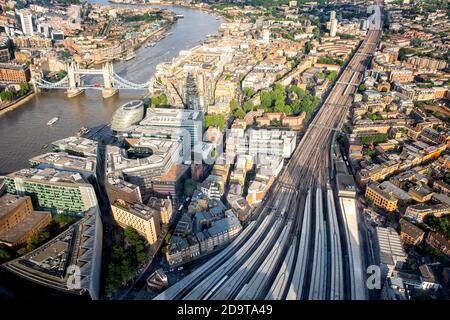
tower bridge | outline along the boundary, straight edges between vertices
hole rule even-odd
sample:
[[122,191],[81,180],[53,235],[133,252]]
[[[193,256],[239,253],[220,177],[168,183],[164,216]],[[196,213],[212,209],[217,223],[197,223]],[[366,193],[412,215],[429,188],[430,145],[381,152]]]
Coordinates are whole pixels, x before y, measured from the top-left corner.
[[[43,89],[66,89],[68,97],[74,97],[84,92],[84,90],[89,89],[102,90],[102,96],[107,99],[117,93],[119,89],[136,90],[148,90],[149,86],[149,82],[143,83],[141,84],[135,83],[123,78],[114,72],[112,62],[108,62],[102,65],[102,69],[84,69],[79,67],[77,63],[73,61],[67,64],[67,76],[56,82],[50,82],[40,78],[34,80],[36,87]],[[103,77],[103,84],[93,84],[95,85],[85,84],[82,80],[82,75],[98,75]]]

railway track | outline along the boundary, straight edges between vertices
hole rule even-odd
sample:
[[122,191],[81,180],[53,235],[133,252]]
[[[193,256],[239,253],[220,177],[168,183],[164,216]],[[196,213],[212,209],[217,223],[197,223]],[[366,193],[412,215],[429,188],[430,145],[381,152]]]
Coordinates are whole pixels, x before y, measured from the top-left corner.
[[[340,226],[332,189],[329,180],[331,161],[330,152],[336,131],[341,127],[353,99],[352,98],[381,36],[381,31],[372,30],[368,34],[342,73],[319,110],[279,179],[275,181],[265,205],[259,209],[257,218],[225,249],[192,273],[159,295],[155,299],[316,299],[340,300],[346,297],[355,298],[355,282],[359,281],[352,272],[358,269],[355,262],[349,264],[353,271],[345,272],[343,267],[345,258],[342,253],[342,247],[350,248],[348,228]],[[348,279],[351,285],[350,293],[344,292],[344,279]],[[350,256],[350,260],[354,259],[354,252]],[[342,232],[348,236],[341,238]]]

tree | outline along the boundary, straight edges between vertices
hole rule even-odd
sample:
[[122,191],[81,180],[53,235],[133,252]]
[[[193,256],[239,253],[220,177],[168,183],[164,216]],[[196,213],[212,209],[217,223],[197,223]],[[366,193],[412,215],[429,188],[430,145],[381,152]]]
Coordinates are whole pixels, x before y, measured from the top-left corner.
[[415,38],[411,40],[411,45],[415,47],[420,47],[422,43],[422,40],[418,38]]
[[313,46],[311,42],[309,41],[305,43],[304,52],[307,54],[309,54],[313,48]]
[[239,102],[235,99],[233,98],[230,102],[230,110],[233,111],[239,108],[240,108],[240,106]]
[[425,221],[429,226],[445,236],[448,239],[450,239],[450,221],[447,215],[439,218],[437,217],[432,216],[428,216]]
[[265,110],[271,109],[270,108],[272,104],[272,97],[270,93],[266,91],[262,91],[260,95],[260,102],[261,100],[260,107]]
[[27,239],[27,246],[30,250],[31,251],[38,247],[39,245],[45,241],[50,238],[50,233],[47,231],[41,231],[34,234]]
[[31,87],[29,83],[27,82],[21,82],[20,85],[19,95],[21,96],[27,94],[31,89]]
[[0,248],[0,262],[4,262],[10,259],[11,259],[11,255],[9,251],[6,247],[6,246],[1,245]]
[[359,85],[358,90],[359,92],[363,92],[367,90],[367,85],[363,83]]
[[14,95],[8,90],[1,92],[0,95],[0,99],[3,101],[13,101],[14,99]]
[[76,220],[76,218],[68,215],[62,214],[57,214],[54,220],[58,225],[58,227],[62,229],[63,228],[68,225],[72,223]]
[[60,70],[59,72],[58,70],[57,77],[59,79],[60,79],[64,78],[67,74],[68,73],[64,70]]
[[382,120],[383,118],[380,114],[376,113],[370,115],[370,119],[374,121],[377,120]]
[[246,114],[245,111],[240,108],[238,109],[237,109],[233,112],[233,116],[236,118],[242,119],[244,118]]
[[187,179],[184,184],[184,194],[188,196],[192,196],[193,195],[196,188],[197,184],[193,179]]
[[376,135],[364,136],[360,138],[362,144],[367,145],[374,143],[387,141],[386,140],[388,139],[388,134],[374,134]]
[[69,50],[65,49],[66,50],[61,51],[61,57],[64,59],[69,59],[72,55]]
[[278,100],[275,102],[274,111],[277,112],[283,112],[285,107],[285,104],[283,100]]
[[255,94],[255,90],[253,88],[249,87],[245,87],[244,89],[243,87],[243,92],[246,97],[251,97]]
[[167,107],[168,105],[168,100],[166,95],[164,94],[160,94],[162,95],[152,97],[151,100],[151,102],[152,106],[157,107]]
[[400,48],[398,56],[398,60],[403,61],[404,61],[410,56],[415,53],[415,50],[408,48],[402,47],[404,48]]
[[334,80],[337,76],[337,72],[333,71],[332,71],[328,73],[326,77],[330,82],[334,81]]
[[329,56],[322,56],[318,58],[318,63],[327,64],[337,64],[341,66],[345,63],[343,60]]
[[140,235],[133,227],[129,226],[125,229],[124,233],[130,246],[132,247],[132,250],[136,259],[138,263],[144,263],[147,258],[147,253],[145,250],[145,243],[144,241]]
[[254,105],[253,102],[249,101],[246,101],[243,105],[243,110],[247,113],[253,110],[254,109]]
[[211,126],[216,126],[218,127],[223,131],[226,125],[226,120],[224,115],[222,114],[219,114],[215,115],[206,115],[204,119],[205,127],[205,128],[209,128]]

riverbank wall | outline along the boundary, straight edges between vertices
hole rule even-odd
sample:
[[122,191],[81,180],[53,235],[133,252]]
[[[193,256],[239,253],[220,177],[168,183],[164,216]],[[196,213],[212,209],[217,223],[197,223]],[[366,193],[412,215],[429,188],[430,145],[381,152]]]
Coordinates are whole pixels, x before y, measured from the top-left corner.
[[1,105],[0,108],[0,116],[20,106],[21,106],[32,99],[33,99],[36,93],[33,91],[30,92],[30,93],[22,97],[17,100],[11,102],[5,105]]

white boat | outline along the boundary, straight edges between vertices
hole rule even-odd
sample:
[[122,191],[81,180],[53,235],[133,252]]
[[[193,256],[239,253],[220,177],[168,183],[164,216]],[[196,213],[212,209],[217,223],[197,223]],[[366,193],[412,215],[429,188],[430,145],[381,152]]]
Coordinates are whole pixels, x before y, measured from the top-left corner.
[[58,118],[60,117],[55,117],[51,119],[47,122],[47,126],[51,126],[60,119]]

